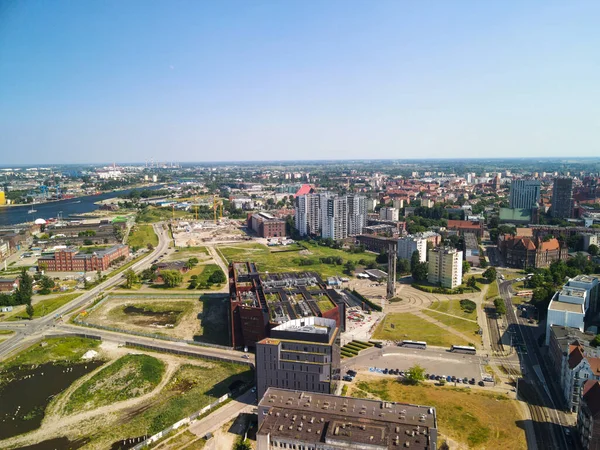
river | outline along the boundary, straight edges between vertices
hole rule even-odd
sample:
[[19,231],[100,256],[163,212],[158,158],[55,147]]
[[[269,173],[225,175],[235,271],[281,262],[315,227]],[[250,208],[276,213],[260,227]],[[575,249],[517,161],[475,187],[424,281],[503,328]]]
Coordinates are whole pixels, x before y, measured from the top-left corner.
[[[98,195],[85,196],[76,198],[45,203],[33,204],[18,206],[0,207],[0,227],[4,227],[33,221],[38,218],[48,219],[57,217],[60,213],[64,219],[68,219],[68,216],[78,215],[84,213],[88,213],[96,210],[100,207],[94,203],[96,202],[131,192],[132,189],[109,192]],[[146,190],[155,190],[164,187],[162,185],[140,188]],[[32,205],[36,212],[30,213]]]

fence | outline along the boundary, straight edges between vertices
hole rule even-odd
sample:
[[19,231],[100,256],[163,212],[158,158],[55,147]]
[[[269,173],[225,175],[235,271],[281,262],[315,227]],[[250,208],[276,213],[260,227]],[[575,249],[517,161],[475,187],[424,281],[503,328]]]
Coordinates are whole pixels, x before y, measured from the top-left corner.
[[182,356],[193,357],[216,361],[243,365],[254,368],[254,364],[246,360],[240,360],[233,358],[229,358],[211,355],[200,354],[183,350],[169,348],[137,343],[131,342],[124,342],[127,347],[143,349],[160,352],[174,354]]
[[179,421],[167,428],[161,431],[133,447],[131,450],[140,450],[147,447],[151,444],[156,442],[170,433],[184,425],[188,425],[201,416],[215,407],[226,401],[229,397],[229,394],[225,394],[214,402],[189,416]]
[[62,334],[44,334],[44,338],[51,338],[72,337],[77,337],[101,341],[102,337],[101,336],[91,335],[83,333],[64,333]]

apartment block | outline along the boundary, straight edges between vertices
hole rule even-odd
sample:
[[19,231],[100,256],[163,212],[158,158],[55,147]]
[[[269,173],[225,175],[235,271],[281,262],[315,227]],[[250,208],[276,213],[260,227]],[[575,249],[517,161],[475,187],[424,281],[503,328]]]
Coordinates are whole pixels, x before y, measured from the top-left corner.
[[518,180],[513,180],[510,187],[509,206],[512,209],[532,209],[538,206],[540,198],[540,180],[535,180],[520,179]]
[[320,235],[321,225],[321,219],[320,204],[321,198],[319,194],[308,194],[304,195],[300,195],[295,198],[295,225],[301,236],[316,235]]
[[437,420],[435,407],[338,396],[283,389],[269,388],[258,404],[258,415],[257,450],[287,449],[304,450],[390,450],[394,449],[431,450],[437,449]]
[[573,215],[573,208],[574,204],[573,197],[573,182],[572,178],[555,178],[553,185],[551,213],[552,217],[557,218],[571,218]]
[[428,266],[429,271],[428,276],[428,281],[433,284],[446,288],[453,289],[462,284],[462,268],[463,252],[452,248],[435,248],[429,250],[428,257],[429,261]]
[[318,317],[305,317],[288,321],[271,329],[270,336],[256,343],[256,373],[258,398],[261,398],[269,387],[292,389],[329,394],[334,392],[340,377],[340,334],[335,320]]
[[585,450],[595,450],[600,449],[600,383],[596,380],[587,380],[584,385],[581,406],[578,412],[577,419],[577,429],[581,447]]
[[336,240],[345,239],[348,235],[348,204],[347,197],[342,197],[334,195],[321,194],[320,206],[321,208],[321,237],[326,238],[330,238]]
[[348,230],[347,232],[348,236],[353,236],[362,234],[364,228],[367,224],[367,197],[360,195],[348,195],[347,198],[348,224]]
[[427,256],[427,239],[416,235],[407,235],[409,236],[402,237],[398,239],[398,258],[403,259],[411,260],[413,252],[418,250],[419,254],[419,262],[426,262]]
[[399,219],[399,209],[398,209],[394,207],[382,207],[379,212],[379,216],[381,220],[392,221],[398,221]]

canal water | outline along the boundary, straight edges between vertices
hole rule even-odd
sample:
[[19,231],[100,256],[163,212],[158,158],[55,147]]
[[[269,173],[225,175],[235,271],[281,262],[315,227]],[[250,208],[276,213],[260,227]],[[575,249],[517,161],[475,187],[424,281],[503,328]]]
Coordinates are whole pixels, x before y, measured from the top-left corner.
[[[59,213],[65,220],[69,216],[73,216],[94,211],[100,207],[94,203],[99,201],[129,193],[132,189],[110,192],[97,195],[86,196],[70,199],[31,205],[0,207],[0,226],[7,226],[31,222],[38,218],[48,219],[58,217]],[[159,186],[143,187],[142,190],[155,190],[165,187],[161,185]],[[36,212],[30,213],[32,205]]]
[[16,367],[3,372],[0,376],[10,381],[0,388],[0,441],[39,428],[45,414],[45,410],[52,398],[67,388],[77,379],[102,365],[103,361],[89,361],[68,366],[48,363],[33,367],[27,366]]

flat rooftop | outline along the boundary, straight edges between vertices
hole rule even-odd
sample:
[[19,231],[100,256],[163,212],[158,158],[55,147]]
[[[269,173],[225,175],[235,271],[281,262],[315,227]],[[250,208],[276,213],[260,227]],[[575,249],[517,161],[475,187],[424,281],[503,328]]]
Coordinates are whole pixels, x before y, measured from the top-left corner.
[[561,296],[568,296],[573,297],[584,298],[587,293],[585,289],[567,286],[564,286],[561,290],[559,294]]
[[553,300],[551,300],[548,310],[572,312],[584,314],[584,305],[582,304],[570,303]]
[[590,275],[580,274],[570,280],[585,283],[592,283],[595,281],[593,280],[599,281],[598,278]]

